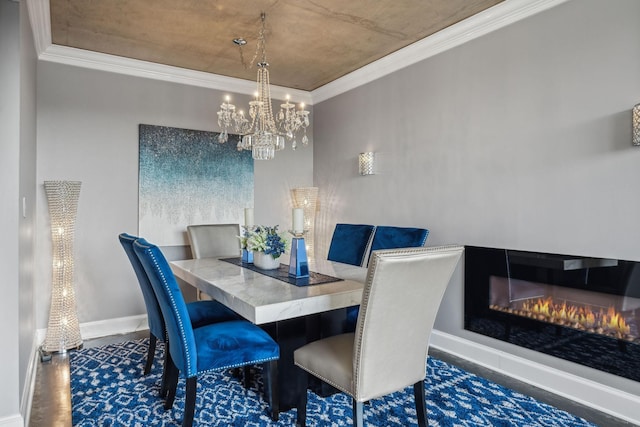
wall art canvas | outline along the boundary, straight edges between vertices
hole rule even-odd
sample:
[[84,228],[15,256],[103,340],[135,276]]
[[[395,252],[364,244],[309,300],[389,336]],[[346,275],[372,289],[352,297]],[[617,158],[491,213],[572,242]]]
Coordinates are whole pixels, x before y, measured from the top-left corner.
[[242,223],[244,208],[253,206],[254,164],[250,151],[238,151],[232,137],[224,145],[217,142],[218,133],[141,124],[139,128],[139,235],[160,246],[188,245],[186,226],[192,224]]

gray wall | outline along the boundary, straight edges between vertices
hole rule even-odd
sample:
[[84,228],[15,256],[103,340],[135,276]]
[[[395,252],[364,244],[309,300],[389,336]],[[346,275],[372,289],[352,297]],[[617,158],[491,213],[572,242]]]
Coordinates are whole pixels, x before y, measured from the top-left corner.
[[[19,220],[19,338],[20,364],[19,375],[21,392],[29,392],[24,388],[29,386],[25,382],[31,354],[35,340],[35,305],[34,276],[36,197],[36,86],[37,56],[34,46],[33,33],[29,20],[26,4],[23,0],[20,4],[21,59],[20,66],[20,157],[18,214]],[[20,399],[25,398],[24,393]]]
[[[640,252],[636,238],[640,233],[639,213],[640,148],[631,146],[631,107],[640,101],[640,2],[633,0],[577,0],[563,4],[329,100],[315,105],[314,185],[320,187],[319,253],[325,253],[336,221],[430,228],[429,245],[451,243],[640,260]],[[463,331],[463,274],[459,268],[438,314],[437,329],[572,372],[638,394],[639,384]],[[364,177],[357,176],[357,154],[362,151],[377,151],[381,169],[379,175]]]
[[0,158],[0,179],[2,183],[1,222],[3,239],[0,248],[0,257],[3,267],[3,280],[6,284],[3,288],[3,296],[0,300],[0,316],[3,326],[0,330],[0,340],[6,353],[0,366],[0,377],[4,379],[0,401],[0,418],[19,414],[19,328],[18,293],[19,287],[18,254],[16,250],[18,246],[18,218],[16,204],[18,199],[19,159],[19,147],[20,131],[19,127],[20,81],[19,4],[0,1],[0,57],[4,59],[0,64],[0,114],[0,141],[2,145],[2,154]]
[[[45,180],[82,180],[75,234],[75,281],[79,320],[83,323],[146,313],[143,302],[132,270],[117,239],[120,232],[138,233],[138,127],[140,123],[199,130],[218,131],[216,112],[226,93],[218,91],[97,71],[41,61],[38,66],[38,153],[37,270],[37,328],[46,328],[49,309],[51,240],[48,227],[49,218],[43,184]],[[276,160],[255,162],[255,223],[280,224],[283,229],[291,224],[290,188],[312,185],[312,141],[309,147],[293,151],[289,148],[276,154]],[[238,105],[248,105],[249,97],[234,95]]]
[[[0,419],[6,425],[22,425],[20,407],[34,339],[33,268],[33,247],[35,155],[35,81],[36,67],[35,52],[25,4],[0,1],[0,91],[0,180],[2,187],[0,194],[0,218],[2,241],[0,245],[0,257],[2,261],[3,281],[0,308],[2,354],[0,365],[0,377],[2,381],[0,392]],[[23,217],[21,208],[24,196],[28,209]]]

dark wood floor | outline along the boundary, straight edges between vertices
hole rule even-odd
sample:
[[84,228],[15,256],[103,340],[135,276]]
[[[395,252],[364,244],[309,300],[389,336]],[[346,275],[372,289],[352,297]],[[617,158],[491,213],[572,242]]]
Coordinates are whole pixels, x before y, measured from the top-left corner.
[[[53,355],[51,362],[38,363],[36,382],[29,423],[29,427],[72,427],[69,376],[69,364],[68,355]],[[494,372],[488,369],[440,351],[431,349],[430,355],[500,384],[511,389],[530,396],[581,417],[601,427],[631,427],[636,425],[603,413],[524,383]],[[148,332],[138,332],[130,334],[112,336],[85,341],[84,347],[93,347],[128,340],[142,338],[148,336]]]

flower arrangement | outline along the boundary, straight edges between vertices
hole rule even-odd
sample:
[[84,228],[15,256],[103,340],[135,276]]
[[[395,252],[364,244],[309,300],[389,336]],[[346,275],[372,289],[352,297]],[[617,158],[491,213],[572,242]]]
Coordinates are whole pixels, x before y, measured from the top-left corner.
[[283,234],[278,233],[278,227],[277,225],[273,227],[263,226],[256,226],[255,228],[247,230],[240,239],[241,239],[241,246],[249,250],[260,252],[271,255],[275,259],[282,255],[288,248],[289,243]]

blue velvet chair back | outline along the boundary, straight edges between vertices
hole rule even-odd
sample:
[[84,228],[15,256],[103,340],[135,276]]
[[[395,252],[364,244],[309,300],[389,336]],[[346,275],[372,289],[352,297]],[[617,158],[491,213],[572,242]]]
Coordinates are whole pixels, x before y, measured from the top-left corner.
[[158,339],[162,341],[166,341],[165,326],[161,310],[159,304],[152,286],[143,267],[133,249],[133,245],[138,237],[125,233],[119,234],[119,240],[126,253],[137,277],[138,282],[142,292],[147,312],[149,328],[151,333]]
[[412,247],[420,247],[424,246],[429,233],[428,229],[421,228],[386,226],[377,226],[375,232],[371,246],[371,252],[383,249],[392,249]]
[[375,227],[373,225],[351,224],[337,223],[332,238],[327,258],[329,260],[357,266],[362,266]]
[[187,378],[197,375],[197,357],[194,334],[186,304],[178,284],[168,262],[159,248],[143,239],[137,239],[134,244],[134,251],[146,272],[158,300],[166,325],[170,346],[170,354],[175,365]]

